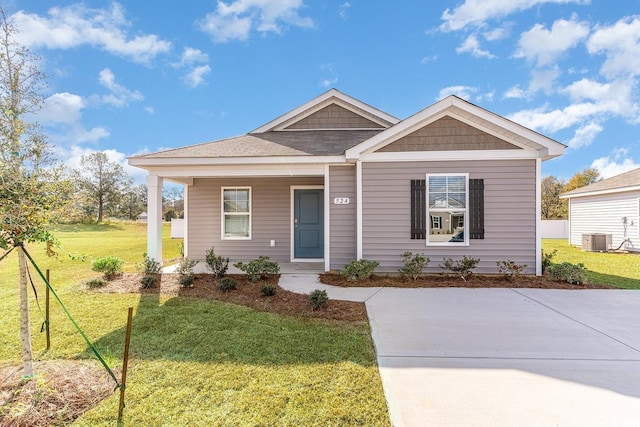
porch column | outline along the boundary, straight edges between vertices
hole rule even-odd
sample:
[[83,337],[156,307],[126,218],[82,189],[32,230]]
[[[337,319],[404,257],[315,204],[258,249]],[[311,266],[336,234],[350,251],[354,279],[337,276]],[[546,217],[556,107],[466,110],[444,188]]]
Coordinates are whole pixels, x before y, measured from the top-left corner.
[[155,175],[149,175],[147,178],[147,189],[148,193],[147,208],[147,253],[148,257],[154,259],[161,264],[163,263],[162,252],[162,201],[163,179]]
[[541,230],[542,226],[541,205],[542,205],[541,198],[541,183],[542,179],[541,166],[541,158],[536,158],[536,187],[535,191],[536,205],[536,230],[535,237],[536,241],[535,248],[536,254],[535,252],[536,267],[535,272],[536,276],[542,276],[542,235]]

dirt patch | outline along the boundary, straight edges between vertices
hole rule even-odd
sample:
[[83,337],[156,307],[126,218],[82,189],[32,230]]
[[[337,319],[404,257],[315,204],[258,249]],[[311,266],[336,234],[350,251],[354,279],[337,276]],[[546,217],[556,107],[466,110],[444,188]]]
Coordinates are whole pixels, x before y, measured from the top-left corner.
[[114,392],[115,383],[99,364],[89,361],[57,361],[34,362],[35,378],[23,380],[22,366],[11,366],[0,368],[0,426],[58,426],[67,425]]
[[523,276],[510,280],[502,276],[490,275],[476,275],[465,281],[458,277],[449,277],[441,275],[427,275],[414,280],[403,280],[399,277],[374,275],[368,279],[356,282],[352,282],[336,273],[325,273],[320,275],[320,281],[325,284],[343,287],[388,287],[421,288],[461,287],[472,288],[531,288],[554,289],[614,289],[609,286],[589,283],[578,285],[573,285],[568,283],[551,281],[545,276]]
[[[364,303],[334,300],[330,299],[324,307],[318,310],[313,310],[307,295],[290,292],[277,286],[279,274],[255,283],[251,282],[243,275],[226,275],[237,280],[237,289],[222,293],[218,288],[216,280],[211,274],[196,274],[193,286],[184,288],[178,284],[178,274],[162,274],[160,285],[149,289],[142,289],[140,282],[141,274],[124,274],[119,277],[108,282],[104,287],[90,289],[94,292],[146,293],[212,299],[250,307],[260,311],[268,312],[304,318],[316,318],[355,322],[368,321]],[[261,292],[261,285],[267,283],[276,286],[276,293],[272,296],[263,296]]]

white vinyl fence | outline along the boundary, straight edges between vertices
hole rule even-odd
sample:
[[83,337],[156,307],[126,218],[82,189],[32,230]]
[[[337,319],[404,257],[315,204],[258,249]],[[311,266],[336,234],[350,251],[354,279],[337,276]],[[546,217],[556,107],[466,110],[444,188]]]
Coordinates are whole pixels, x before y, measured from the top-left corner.
[[569,220],[542,220],[542,226],[541,228],[542,238],[568,238],[569,234]]

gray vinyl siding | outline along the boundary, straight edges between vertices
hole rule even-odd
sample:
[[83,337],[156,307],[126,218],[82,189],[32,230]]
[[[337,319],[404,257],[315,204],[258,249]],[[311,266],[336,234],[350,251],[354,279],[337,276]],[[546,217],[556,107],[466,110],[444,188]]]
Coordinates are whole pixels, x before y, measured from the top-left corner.
[[[519,264],[528,264],[527,273],[535,274],[536,256],[536,160],[497,160],[493,161],[457,161],[382,163],[363,163],[363,258],[380,261],[379,271],[394,272],[402,266],[401,254],[408,250],[414,253],[423,253],[432,260],[427,271],[431,273],[439,273],[443,257],[458,259],[465,255],[481,259],[477,272],[484,273],[497,273],[496,262],[509,259]],[[426,240],[412,240],[410,234],[410,179],[425,179],[426,173],[469,173],[469,179],[484,179],[485,238],[481,240],[469,240],[469,246],[426,246]]]
[[639,226],[640,218],[640,191],[595,196],[575,197],[570,199],[570,245],[582,246],[582,234],[603,233],[612,234],[612,248],[617,248],[625,238],[625,232],[621,217],[627,217],[627,224],[626,237],[630,238],[632,245],[631,250],[640,250],[640,230]]
[[[220,179],[210,178],[194,179],[194,185],[189,188],[188,207],[189,216],[188,227],[188,256],[193,259],[203,260],[207,250],[214,246],[216,254],[229,257],[233,260],[244,260],[256,258],[261,255],[265,255],[278,262],[290,262],[290,251],[291,185],[323,185],[323,177],[313,178],[260,178],[226,178]],[[251,240],[221,240],[221,187],[235,187],[251,186],[252,236]],[[276,247],[270,247],[270,240],[276,240]]]
[[[330,245],[331,269],[341,269],[348,263],[356,258],[356,210],[357,202],[356,197],[355,166],[337,166],[330,168],[330,191]],[[337,197],[348,197],[350,200],[350,204],[337,205],[333,203],[333,199]]]

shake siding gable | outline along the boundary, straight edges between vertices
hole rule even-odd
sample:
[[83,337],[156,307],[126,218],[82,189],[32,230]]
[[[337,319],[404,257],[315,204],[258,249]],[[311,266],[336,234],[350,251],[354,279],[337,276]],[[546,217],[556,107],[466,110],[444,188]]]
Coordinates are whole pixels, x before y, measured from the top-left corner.
[[316,129],[346,129],[350,128],[381,129],[384,127],[368,119],[345,108],[338,105],[332,104],[294,123],[285,129],[289,130]]
[[[625,237],[630,238],[633,245],[627,249],[640,251],[640,191],[595,196],[575,197],[570,200],[570,244],[577,246],[582,246],[582,234],[603,233],[612,234],[612,245],[614,249],[620,245]],[[627,217],[627,225],[626,236],[622,217]]]
[[[214,246],[216,254],[229,257],[233,260],[246,260],[256,258],[261,255],[265,255],[279,262],[290,262],[290,185],[323,185],[323,178],[300,178],[227,178],[219,179],[199,178],[194,180],[194,185],[189,188],[188,208],[189,214],[188,228],[189,238],[187,252],[190,259],[203,260],[208,249]],[[221,187],[248,187],[252,187],[252,240],[221,240]],[[271,239],[276,241],[276,247],[269,246]]]
[[[535,176],[536,160],[497,160],[493,161],[421,162],[399,162],[363,163],[363,258],[380,262],[379,272],[396,272],[402,265],[401,254],[408,250],[417,253],[423,253],[431,259],[427,272],[439,273],[443,257],[457,259],[465,255],[480,258],[478,273],[496,273],[496,261],[509,259],[519,264],[528,264],[527,273],[535,274],[536,257],[535,248],[537,208],[535,204],[536,181]],[[411,239],[410,227],[411,197],[410,181],[423,178],[428,173],[469,173],[469,179],[484,179],[484,240],[469,240],[469,246],[427,246],[424,240]]]
[[424,127],[381,148],[377,152],[433,151],[489,150],[497,150],[520,149],[518,147],[451,117],[443,117]]
[[[330,205],[330,219],[331,269],[341,269],[348,263],[356,258],[356,206],[357,206],[355,177],[356,172],[354,166],[334,166],[330,168],[330,195],[329,199]],[[350,204],[334,204],[333,200],[338,197],[342,198],[346,197],[350,199]]]

